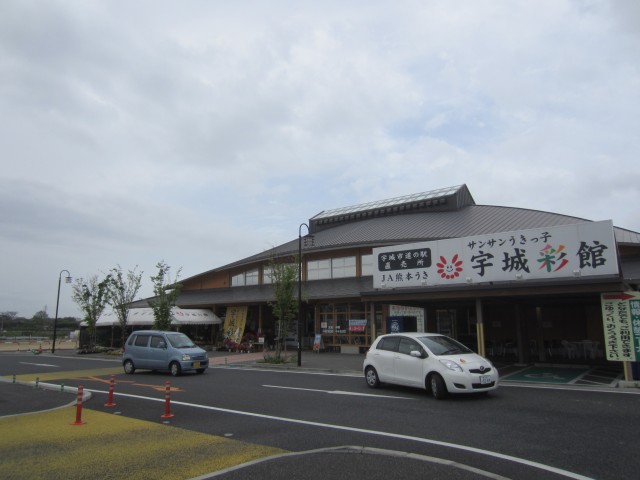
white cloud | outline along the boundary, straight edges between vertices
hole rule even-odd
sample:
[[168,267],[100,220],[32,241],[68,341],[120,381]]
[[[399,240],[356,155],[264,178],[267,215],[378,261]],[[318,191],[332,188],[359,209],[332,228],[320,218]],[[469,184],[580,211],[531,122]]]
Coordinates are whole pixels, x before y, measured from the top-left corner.
[[[616,225],[640,231],[638,176],[640,77],[637,53],[640,40],[637,1],[460,2],[434,1],[369,2],[366,8],[355,2],[162,2],[38,2],[11,0],[0,4],[0,141],[3,146],[3,168],[0,174],[0,247],[3,251],[0,311],[15,310],[28,317],[47,303],[51,314],[58,272],[66,267],[76,276],[91,275],[120,264],[124,269],[139,265],[146,281],[162,258],[186,277],[242,258],[296,237],[297,225],[322,210],[467,182],[477,202],[540,209],[593,219],[612,218]],[[60,304],[64,314],[76,312],[68,300]]]

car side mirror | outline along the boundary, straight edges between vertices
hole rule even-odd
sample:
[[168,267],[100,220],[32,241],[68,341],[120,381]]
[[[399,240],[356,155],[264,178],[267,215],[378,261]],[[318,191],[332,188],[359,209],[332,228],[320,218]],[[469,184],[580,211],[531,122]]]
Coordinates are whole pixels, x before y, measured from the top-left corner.
[[167,347],[166,343],[164,342],[160,342],[158,346],[162,349],[166,349]]
[[427,354],[417,350],[412,350],[410,353],[411,356],[418,358],[424,358],[428,356]]

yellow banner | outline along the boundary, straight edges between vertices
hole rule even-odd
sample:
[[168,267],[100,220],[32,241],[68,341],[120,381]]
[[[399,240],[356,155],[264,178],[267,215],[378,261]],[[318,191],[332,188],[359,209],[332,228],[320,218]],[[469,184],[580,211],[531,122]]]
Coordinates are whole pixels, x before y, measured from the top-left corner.
[[246,323],[248,308],[247,306],[242,306],[240,307],[231,307],[227,308],[224,326],[224,339],[240,344],[243,335]]

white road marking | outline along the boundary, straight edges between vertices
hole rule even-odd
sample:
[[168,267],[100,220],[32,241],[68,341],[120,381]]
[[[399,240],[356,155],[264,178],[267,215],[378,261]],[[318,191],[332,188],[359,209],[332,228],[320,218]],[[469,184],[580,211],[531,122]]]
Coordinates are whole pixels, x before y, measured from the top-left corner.
[[52,367],[59,368],[59,366],[57,365],[45,364],[37,363],[23,362],[19,362],[19,363],[27,365],[41,366],[44,367]]
[[354,446],[339,446],[335,447],[320,448],[312,450],[292,452],[261,458],[201,476],[189,480],[204,480],[225,475],[227,473],[241,470],[261,463],[268,462],[282,458],[294,457],[324,453],[353,453],[381,455],[427,462],[443,465],[464,470],[495,480],[510,480],[500,475],[453,461],[430,456],[390,450],[366,447]]
[[[425,438],[387,432],[309,421],[230,409],[177,401],[172,401],[171,404],[201,409],[264,419],[269,420],[337,430],[363,434],[379,436],[433,445],[465,451],[516,463],[539,469],[577,480],[594,480],[594,479],[572,472],[537,462],[509,455],[473,447]],[[114,395],[158,402],[165,402],[165,399],[148,397],[130,394],[118,393]],[[107,394],[107,391],[84,389],[90,392]]]
[[223,369],[227,370],[232,369],[248,372],[254,371],[255,372],[266,372],[281,373],[301,375],[310,375],[335,376],[357,378],[364,378],[362,373],[344,372],[338,372],[303,370],[278,369],[272,368],[266,368],[259,365],[257,366],[252,364],[246,365],[238,363],[237,364],[219,365],[210,365],[210,369]]
[[604,386],[600,388],[590,388],[582,386],[570,386],[552,385],[530,384],[521,383],[523,384],[513,383],[505,384],[501,383],[499,388],[521,388],[538,389],[557,390],[561,390],[577,392],[577,391],[584,392],[597,393],[620,394],[640,395],[640,391],[632,388],[624,389],[626,388],[615,388]]
[[323,393],[337,395],[345,395],[360,396],[369,397],[384,398],[401,399],[412,400],[411,398],[407,397],[369,394],[354,392],[330,390],[312,389],[292,387],[281,386],[271,385],[262,385],[263,387],[293,390],[297,390]]

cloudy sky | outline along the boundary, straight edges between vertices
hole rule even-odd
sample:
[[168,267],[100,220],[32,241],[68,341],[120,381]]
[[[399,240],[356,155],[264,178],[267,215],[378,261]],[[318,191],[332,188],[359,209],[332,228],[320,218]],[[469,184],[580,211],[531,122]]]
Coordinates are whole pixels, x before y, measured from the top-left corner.
[[[382,1],[60,1],[2,0],[0,8],[0,311],[15,311],[28,318],[44,307],[53,318],[60,270],[67,269],[76,278],[105,273],[115,265],[144,272],[142,296],[149,296],[156,263],[162,259],[185,278],[296,239],[299,225],[323,210],[466,183],[478,204],[511,206],[556,212],[593,220],[613,219],[614,225],[640,232],[640,2],[592,0]],[[59,316],[81,315],[70,298],[71,286],[62,284]]]

